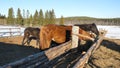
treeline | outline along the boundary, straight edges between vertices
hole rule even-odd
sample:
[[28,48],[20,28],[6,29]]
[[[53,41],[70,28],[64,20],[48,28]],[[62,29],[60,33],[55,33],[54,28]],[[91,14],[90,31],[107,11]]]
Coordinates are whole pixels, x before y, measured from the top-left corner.
[[17,11],[16,16],[13,8],[9,8],[8,10],[8,14],[7,18],[5,15],[0,14],[0,24],[4,25],[4,24],[8,25],[12,25],[27,26],[40,26],[48,24],[62,24],[60,25],[67,24],[87,24],[94,23],[98,25],[115,25],[120,26],[120,18],[101,18],[85,17],[65,17],[65,19],[62,15],[61,18],[56,18],[56,16],[54,10],[55,9],[48,10],[47,9],[44,13],[41,8],[39,11],[37,10],[33,13],[35,14],[31,14],[29,10],[24,10],[23,8],[22,12],[20,8],[17,9]]
[[[116,25],[120,26],[120,18],[100,18],[86,17],[66,17],[65,19],[64,17],[64,21],[65,23],[63,24],[87,24],[94,23],[98,25]],[[59,22],[60,18],[59,19],[58,17],[57,22]]]
[[0,19],[5,19],[6,18],[4,14],[3,16],[0,12]]
[[46,12],[43,12],[41,8],[39,11],[37,9],[33,15],[28,11],[30,10],[26,10],[25,12],[24,8],[21,14],[21,9],[19,8],[18,7],[17,12],[16,16],[14,13],[14,9],[13,8],[9,8],[8,13],[8,17],[6,18],[8,26],[9,25],[14,25],[29,26],[37,26],[49,24],[54,24],[55,22],[56,17],[53,9],[51,10],[46,10]]

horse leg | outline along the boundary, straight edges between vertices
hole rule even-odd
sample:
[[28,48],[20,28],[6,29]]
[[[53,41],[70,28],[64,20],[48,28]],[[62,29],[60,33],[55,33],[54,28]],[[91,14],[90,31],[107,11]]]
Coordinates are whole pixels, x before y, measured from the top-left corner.
[[39,39],[37,39],[36,45],[39,45]]
[[33,38],[29,37],[27,39],[27,45],[29,46],[32,39]]

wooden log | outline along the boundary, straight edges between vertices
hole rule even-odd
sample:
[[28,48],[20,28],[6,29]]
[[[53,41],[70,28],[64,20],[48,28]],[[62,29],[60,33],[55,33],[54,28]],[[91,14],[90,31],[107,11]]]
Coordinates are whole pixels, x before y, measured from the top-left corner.
[[59,46],[52,48],[48,49],[50,50],[45,51],[45,55],[47,56],[49,60],[51,60],[57,57],[58,56],[59,56],[67,51],[71,49],[71,41],[68,42],[63,44]]
[[94,38],[89,37],[82,34],[78,34],[72,33],[74,35],[81,37],[86,38],[90,40],[94,41]]
[[89,59],[89,58],[92,54],[99,46],[102,41],[103,40],[106,33],[106,32],[100,37],[99,38],[89,49],[84,56],[80,59],[79,60],[73,67],[74,68],[83,68],[86,62],[87,63]]
[[75,34],[79,34],[79,27],[77,26],[73,26],[72,29],[72,33],[75,33],[73,34],[72,35],[72,47],[70,48],[74,48],[78,47],[78,36],[74,35]]

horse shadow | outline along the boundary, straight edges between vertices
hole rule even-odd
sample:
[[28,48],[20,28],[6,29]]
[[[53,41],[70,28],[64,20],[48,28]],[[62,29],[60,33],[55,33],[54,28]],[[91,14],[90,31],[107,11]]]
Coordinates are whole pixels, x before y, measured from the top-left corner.
[[8,43],[0,42],[0,59],[1,63],[0,61],[0,66],[3,65],[7,64],[8,63],[16,61],[28,56],[29,55],[37,53],[41,51],[41,50],[38,49],[31,46],[24,46],[16,44],[12,44]]
[[107,40],[103,40],[101,44],[103,46],[115,51],[120,52],[120,45],[117,44],[117,43]]

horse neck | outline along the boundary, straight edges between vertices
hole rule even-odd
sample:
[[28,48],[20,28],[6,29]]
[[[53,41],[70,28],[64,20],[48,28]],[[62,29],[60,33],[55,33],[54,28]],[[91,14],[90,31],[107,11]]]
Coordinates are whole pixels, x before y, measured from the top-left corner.
[[85,35],[89,37],[92,37],[90,36],[92,35],[87,32],[81,29],[79,29],[79,34],[81,34]]

